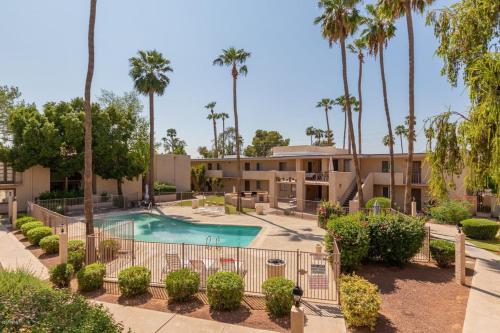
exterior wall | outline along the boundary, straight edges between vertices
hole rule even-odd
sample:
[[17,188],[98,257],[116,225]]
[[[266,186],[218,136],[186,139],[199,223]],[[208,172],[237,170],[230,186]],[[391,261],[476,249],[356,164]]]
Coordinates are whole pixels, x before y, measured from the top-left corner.
[[[96,184],[95,182],[96,188],[95,193],[98,194],[105,193],[114,195],[118,194],[117,181],[113,179],[104,179],[99,176],[96,176]],[[134,193],[138,193],[140,198],[142,192],[142,177],[139,177],[131,181],[125,179],[122,185],[122,191],[124,195]]]
[[16,197],[18,202],[18,211],[25,211],[27,206],[27,201],[32,201],[42,193],[50,190],[50,169],[39,166],[35,166],[24,171],[22,175],[22,183],[16,186],[12,186],[2,185],[1,189],[8,188],[15,188]]
[[155,156],[155,180],[161,182],[165,182],[176,185],[178,193],[179,192],[189,191],[191,187],[191,161],[189,155],[160,154]]

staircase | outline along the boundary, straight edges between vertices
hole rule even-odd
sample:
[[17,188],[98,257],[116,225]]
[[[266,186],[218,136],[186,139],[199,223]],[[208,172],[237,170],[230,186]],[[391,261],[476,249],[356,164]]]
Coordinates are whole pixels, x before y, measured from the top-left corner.
[[345,197],[342,203],[342,206],[346,208],[349,208],[349,201],[353,200],[356,195],[358,191],[357,188],[357,184],[355,183],[354,185]]

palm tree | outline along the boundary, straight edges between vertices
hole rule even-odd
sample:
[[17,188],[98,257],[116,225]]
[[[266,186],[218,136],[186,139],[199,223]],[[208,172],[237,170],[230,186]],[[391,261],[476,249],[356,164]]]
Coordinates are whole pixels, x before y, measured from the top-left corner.
[[226,113],[222,112],[223,113],[218,113],[218,117],[217,118],[222,120],[222,151],[221,153],[223,158],[225,155],[225,144],[226,140],[225,135],[225,119],[228,119],[229,117],[230,116]]
[[[371,4],[366,6],[368,16],[365,20],[366,27],[362,33],[363,39],[366,40],[369,51],[369,53],[375,57],[379,56],[379,61],[382,85],[385,113],[388,130],[388,138],[393,138],[393,133],[389,108],[386,83],[384,61],[384,50],[387,46],[388,40],[394,36],[396,29],[391,19],[384,17],[380,10]],[[394,195],[395,191],[394,150],[394,140],[388,140],[390,159],[390,191],[391,207],[395,207],[395,200]]]
[[216,101],[208,103],[205,107],[206,109],[210,111],[210,113],[207,117],[208,120],[212,120],[213,124],[214,138],[214,157],[217,159],[218,155],[217,132],[216,121],[218,118],[218,114],[214,113],[214,109],[216,105]]
[[348,46],[349,49],[352,53],[357,54],[359,64],[358,67],[358,100],[359,104],[358,113],[358,141],[359,153],[362,154],[362,72],[364,60],[364,56],[363,51],[367,48],[366,40],[362,38],[357,38],[353,43]]
[[349,132],[350,144],[352,151],[355,168],[359,202],[360,207],[364,206],[361,175],[354,134],[350,98],[347,75],[346,44],[345,46],[346,39],[356,31],[359,25],[361,18],[358,11],[355,7],[359,0],[320,0],[318,4],[320,8],[323,8],[323,13],[315,19],[315,24],[321,24],[323,37],[329,41],[330,47],[336,42],[340,42],[342,61],[343,82],[345,102]]
[[434,0],[379,0],[379,5],[383,8],[382,10],[393,18],[398,18],[404,15],[406,19],[408,37],[409,55],[409,109],[408,146],[408,153],[406,174],[404,210],[408,215],[411,211],[411,205],[412,197],[411,193],[412,185],[411,180],[412,174],[414,142],[415,135],[414,124],[415,126],[414,97],[414,38],[412,14],[412,10],[422,13],[427,5],[433,4]]
[[141,94],[149,96],[150,135],[149,160],[149,195],[150,199],[154,204],[154,157],[155,151],[154,128],[154,95],[156,94],[160,96],[164,94],[166,88],[171,81],[166,74],[173,71],[170,65],[170,61],[164,57],[161,53],[155,50],[145,51],[138,51],[138,56],[129,59],[131,68],[129,74],[134,82],[135,89]]
[[[343,149],[345,149],[346,143],[347,118],[346,107],[345,98],[343,94],[335,99],[335,105],[341,106],[342,109],[341,109],[344,114],[344,125],[343,144]],[[359,110],[359,103],[354,96],[350,96],[350,103],[353,107],[353,112],[358,112]],[[351,153],[351,149],[350,140],[348,137],[348,150],[349,154]]]
[[390,137],[388,134],[384,136],[382,140],[383,145],[386,146],[386,147],[392,145],[390,144],[394,144],[394,138],[393,136],[391,141],[390,138]]
[[314,129],[314,136],[316,140],[316,145],[321,145],[321,140],[325,135],[325,131],[321,129]]
[[403,125],[399,125],[395,127],[395,134],[399,136],[400,140],[401,150],[401,154],[404,154],[403,143],[403,136],[406,137],[408,136],[408,129]]
[[334,105],[334,101],[331,99],[327,98],[323,98],[317,103],[316,107],[324,109],[326,118],[327,130],[327,141],[330,146],[332,143],[332,133],[330,129],[328,114],[328,111],[332,109]]
[[94,233],[93,222],[93,185],[92,181],[93,177],[92,164],[92,116],[91,93],[91,88],[94,70],[94,37],[96,14],[96,0],[90,0],[90,12],[88,30],[88,65],[85,86],[85,90],[84,94],[85,100],[84,108],[85,112],[84,125],[85,130],[84,137],[84,208],[86,224],[86,234],[89,235]]
[[241,149],[238,121],[237,104],[237,79],[239,74],[246,76],[248,71],[247,67],[245,64],[246,60],[251,56],[251,53],[247,52],[243,49],[237,49],[231,46],[230,48],[222,50],[222,54],[217,57],[213,62],[213,65],[223,66],[227,66],[231,68],[231,73],[233,81],[233,107],[235,127],[236,155],[238,168],[237,181],[237,211],[241,211],[241,200],[240,196],[242,171],[241,173],[240,153]]
[[315,128],[312,126],[310,126],[306,128],[306,136],[309,136],[310,138],[310,145],[313,145],[313,137],[315,134]]

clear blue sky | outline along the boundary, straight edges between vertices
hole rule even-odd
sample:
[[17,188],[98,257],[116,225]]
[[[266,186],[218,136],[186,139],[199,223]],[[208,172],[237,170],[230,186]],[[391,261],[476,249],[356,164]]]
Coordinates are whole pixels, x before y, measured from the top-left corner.
[[[128,59],[140,49],[157,49],[171,60],[174,71],[170,76],[171,82],[164,96],[156,98],[156,134],[159,139],[169,127],[176,128],[179,136],[187,141],[189,153],[196,157],[197,146],[210,144],[212,129],[203,106],[212,101],[217,101],[217,111],[230,113],[232,123],[231,80],[229,69],[212,66],[212,62],[222,49],[231,46],[244,48],[253,54],[248,62],[249,76],[240,79],[238,88],[240,128],[246,144],[250,143],[255,129],[278,130],[294,144],[307,144],[309,140],[304,133],[307,126],[326,127],[323,112],[315,108],[316,101],[324,97],[336,97],[343,94],[339,46],[329,49],[326,41],[321,38],[320,28],[312,23],[319,12],[315,1],[309,0],[133,0],[98,0],[96,31],[96,57],[93,96],[98,96],[102,88],[120,93],[134,89],[128,74]],[[89,10],[89,0],[15,0],[0,3],[0,29],[2,37],[2,50],[0,54],[0,84],[19,86],[25,100],[41,106],[48,101],[66,100],[83,95],[87,61],[87,29]],[[424,25],[424,19],[415,15],[416,63],[416,109],[418,134],[417,151],[422,151],[425,146],[422,134],[422,120],[451,106],[455,111],[465,111],[468,104],[467,93],[463,87],[451,88],[439,72],[443,61],[433,54],[437,44],[431,28]],[[397,36],[390,43],[385,55],[389,100],[394,126],[402,122],[407,112],[408,81],[407,34],[404,19],[397,22]],[[363,81],[364,105],[364,152],[387,152],[381,141],[386,132],[378,62],[366,56]],[[343,115],[337,107],[330,115],[337,146],[342,143]],[[348,65],[351,94],[357,94],[357,58],[350,54]],[[449,5],[451,1],[439,1],[437,6]],[[147,111],[147,100],[142,99]]]

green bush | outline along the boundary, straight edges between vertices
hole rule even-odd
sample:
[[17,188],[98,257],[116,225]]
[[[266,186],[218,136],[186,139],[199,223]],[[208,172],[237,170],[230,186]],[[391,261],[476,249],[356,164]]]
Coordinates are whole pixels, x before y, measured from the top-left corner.
[[496,222],[490,220],[477,218],[473,218],[471,219],[466,219],[461,222],[463,231],[465,235],[473,239],[484,240],[493,240],[496,238],[500,225]]
[[16,220],[16,227],[17,229],[21,229],[22,226],[27,223],[30,222],[36,221],[36,219],[30,216],[27,216],[23,217],[18,217]]
[[345,213],[342,206],[341,206],[339,202],[331,203],[330,201],[322,200],[318,208],[318,226],[324,229],[326,228],[327,222],[332,216],[340,216],[345,215]]
[[[50,289],[49,284],[35,277],[33,273],[26,268],[19,268],[15,270],[8,270],[0,269],[0,299],[4,297],[5,295],[10,294],[12,295],[17,294],[24,292],[32,292],[35,290],[46,289]],[[1,325],[1,319],[0,322]]]
[[39,243],[40,247],[48,254],[54,254],[59,252],[59,235],[51,235],[41,239]]
[[379,204],[381,209],[391,208],[390,202],[390,198],[382,197],[373,197],[366,202],[365,207],[368,209],[372,209],[376,201]]
[[39,245],[40,240],[44,238],[45,237],[52,235],[52,228],[51,228],[47,226],[40,226],[42,227],[37,227],[32,229],[27,232],[27,237],[29,242],[33,245]]
[[472,205],[467,201],[446,200],[440,203],[436,206],[430,208],[430,213],[431,217],[439,223],[446,224],[456,224],[462,220],[467,219],[471,217],[470,209]]
[[181,269],[172,272],[167,275],[165,279],[166,288],[168,295],[168,299],[176,302],[180,302],[185,301],[189,299],[197,293],[199,288],[200,282],[200,278],[199,273],[193,271],[189,269]]
[[209,305],[216,310],[232,310],[239,307],[243,298],[244,288],[244,283],[242,278],[237,274],[233,272],[217,272],[209,277],[207,280],[207,296]]
[[69,285],[74,272],[73,268],[71,264],[61,263],[51,268],[49,274],[50,272],[50,280],[56,287],[63,288],[68,287]]
[[84,195],[83,190],[74,190],[72,191],[49,191],[43,192],[39,195],[38,199],[41,200],[56,199],[73,198],[82,198]]
[[154,185],[154,192],[156,195],[164,193],[175,193],[176,191],[176,186],[171,184],[160,182],[155,182]]
[[75,271],[76,272],[77,272],[83,267],[85,260],[85,244],[83,241],[79,240],[70,240],[68,243],[68,263],[70,263],[73,267]]
[[392,265],[401,265],[408,262],[417,254],[421,247],[425,236],[425,226],[423,220],[398,214],[372,214],[367,216],[368,220],[370,238],[369,257],[376,260],[381,260]]
[[68,243],[68,251],[76,251],[80,250],[84,252],[85,252],[85,242],[81,240],[69,240]]
[[105,262],[110,261],[116,258],[119,248],[119,244],[116,240],[112,239],[102,240],[99,247],[100,259]]
[[120,196],[114,196],[112,202],[113,206],[117,208],[124,208],[124,202],[125,204],[124,197]]
[[267,311],[274,317],[280,317],[284,316],[289,315],[294,301],[293,298],[292,291],[294,287],[294,282],[283,277],[275,277],[269,279],[265,281],[262,285],[263,292],[265,296],[266,306]]
[[25,237],[27,236],[27,232],[31,230],[32,229],[43,226],[45,225],[40,221],[31,221],[33,222],[28,222],[22,225],[22,226],[20,229],[22,233]]
[[432,258],[436,261],[438,266],[445,268],[450,266],[455,260],[455,246],[453,242],[445,240],[430,240],[430,251]]
[[134,296],[146,293],[151,282],[151,273],[146,267],[138,266],[131,266],[119,272],[118,277],[118,282],[120,291],[122,295],[127,297]]
[[328,232],[325,238],[326,247],[328,252],[332,252],[333,248],[332,249],[333,240],[335,239],[341,253],[341,265],[343,270],[348,271],[355,269],[367,255],[369,247],[369,231],[365,221],[365,217],[361,214],[355,214],[353,215],[349,215],[331,218],[327,226],[327,230]]
[[79,290],[84,291],[91,291],[96,290],[102,288],[106,271],[104,264],[100,263],[94,263],[86,266],[82,268],[78,271],[77,276]]
[[373,331],[376,325],[378,317],[378,311],[380,310],[381,300],[378,290],[378,287],[361,277],[353,274],[354,275],[341,275],[340,280],[340,299],[341,309],[347,324],[350,327],[357,327],[368,326]]

